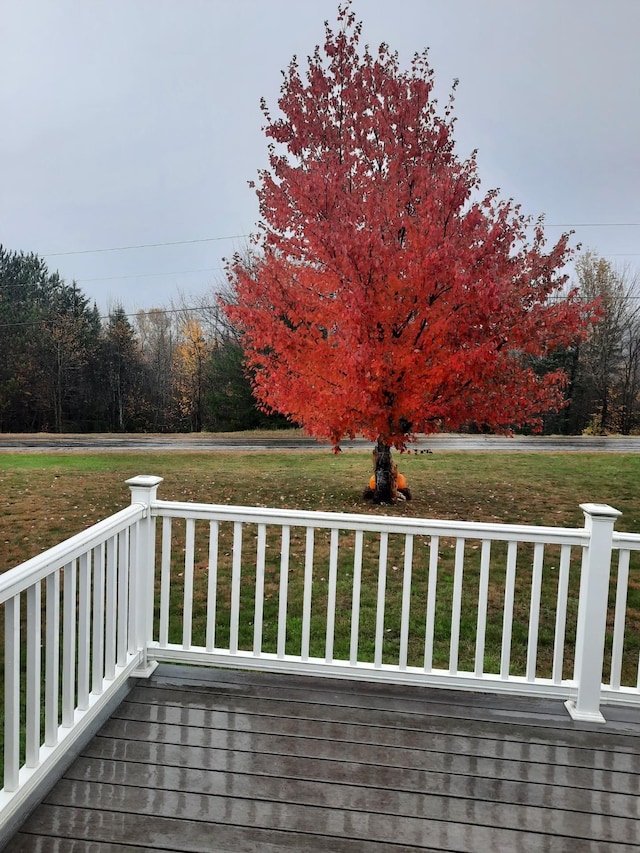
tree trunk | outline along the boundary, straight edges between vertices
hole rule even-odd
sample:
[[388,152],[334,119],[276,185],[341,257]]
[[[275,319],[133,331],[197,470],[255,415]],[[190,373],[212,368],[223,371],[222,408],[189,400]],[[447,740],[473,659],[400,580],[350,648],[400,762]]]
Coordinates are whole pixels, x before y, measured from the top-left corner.
[[383,439],[379,437],[374,451],[375,463],[374,475],[375,477],[375,487],[373,499],[374,503],[378,504],[383,503],[395,503],[397,499],[397,472],[396,467],[392,461],[391,452],[391,446],[385,443]]

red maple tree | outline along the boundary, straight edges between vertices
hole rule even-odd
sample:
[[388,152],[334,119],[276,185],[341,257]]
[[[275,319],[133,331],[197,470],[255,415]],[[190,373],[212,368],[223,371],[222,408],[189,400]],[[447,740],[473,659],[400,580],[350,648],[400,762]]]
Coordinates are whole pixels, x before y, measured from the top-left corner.
[[[359,48],[361,28],[347,4],[340,8],[335,32],[326,22],[324,48],[316,47],[303,77],[295,56],[286,73],[278,105],[282,114],[274,118],[263,101],[270,168],[259,172],[260,229],[251,257],[236,255],[227,267],[234,294],[225,306],[231,321],[240,328],[257,398],[266,409],[284,413],[313,435],[337,443],[358,433],[377,443],[388,470],[389,447],[403,449],[415,434],[457,429],[471,422],[502,433],[527,424],[539,429],[543,412],[562,406],[565,377],[561,371],[539,376],[529,366],[531,358],[570,344],[585,331],[590,311],[572,295],[554,300],[567,281],[562,271],[571,253],[566,234],[547,250],[541,218],[533,224],[511,200],[500,201],[496,190],[480,196],[475,152],[465,161],[454,153],[452,95],[440,115],[433,97],[433,74],[425,54],[415,56],[408,71],[401,70],[397,56],[384,43],[375,54]],[[388,479],[382,471],[375,495],[388,498]]]

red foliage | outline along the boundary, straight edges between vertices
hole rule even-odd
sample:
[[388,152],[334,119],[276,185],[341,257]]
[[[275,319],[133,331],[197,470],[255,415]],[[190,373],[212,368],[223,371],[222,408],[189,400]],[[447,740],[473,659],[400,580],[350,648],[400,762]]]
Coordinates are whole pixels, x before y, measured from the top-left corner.
[[361,28],[346,5],[340,11],[337,31],[326,26],[325,49],[316,48],[303,77],[295,57],[286,73],[278,104],[282,115],[274,119],[264,104],[271,168],[260,172],[258,190],[262,222],[256,250],[250,259],[235,256],[228,269],[235,297],[225,310],[241,330],[247,359],[262,406],[287,414],[313,434],[335,442],[358,433],[402,449],[414,433],[458,428],[471,422],[502,432],[527,424],[539,428],[543,411],[562,405],[563,373],[537,377],[526,360],[570,344],[583,334],[591,312],[574,297],[553,300],[566,283],[562,271],[571,253],[566,234],[547,251],[541,219],[533,224],[512,201],[500,201],[496,191],[480,196],[475,153],[465,161],[454,153],[452,98],[439,116],[433,96],[433,75],[425,54],[415,56],[409,71],[400,70],[397,56],[383,44],[375,55],[358,52]]

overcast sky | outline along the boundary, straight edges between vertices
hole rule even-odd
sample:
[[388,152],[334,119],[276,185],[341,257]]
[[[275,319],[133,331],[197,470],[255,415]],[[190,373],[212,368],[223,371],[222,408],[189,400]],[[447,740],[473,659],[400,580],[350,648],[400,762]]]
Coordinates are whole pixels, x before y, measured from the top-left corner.
[[[208,294],[222,278],[221,259],[241,247],[259,219],[255,194],[247,185],[265,163],[266,147],[259,101],[262,95],[275,108],[282,75],[293,54],[305,58],[322,39],[324,19],[335,21],[338,0],[0,0],[0,241],[7,249],[37,252],[70,283],[73,278],[102,311],[121,303],[127,311],[167,305],[181,293],[186,297]],[[442,104],[455,77],[460,80],[456,101],[458,154],[465,157],[476,147],[483,189],[499,187],[503,196],[515,198],[529,215],[545,214],[550,238],[574,225],[578,241],[620,266],[640,268],[640,0],[355,0],[353,8],[363,23],[363,41],[375,46],[386,40],[407,66],[413,54],[428,46]],[[116,251],[86,252],[146,244],[177,244]]]

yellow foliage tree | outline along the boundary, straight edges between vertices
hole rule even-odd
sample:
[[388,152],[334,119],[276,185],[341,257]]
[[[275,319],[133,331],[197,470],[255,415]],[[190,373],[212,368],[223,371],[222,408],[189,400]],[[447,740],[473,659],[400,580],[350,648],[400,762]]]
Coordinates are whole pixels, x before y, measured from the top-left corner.
[[199,432],[202,428],[205,379],[205,365],[210,356],[213,347],[207,340],[201,325],[195,318],[188,318],[183,322],[180,332],[180,340],[176,348],[176,354],[177,394],[180,411],[183,417],[189,419],[192,432]]

